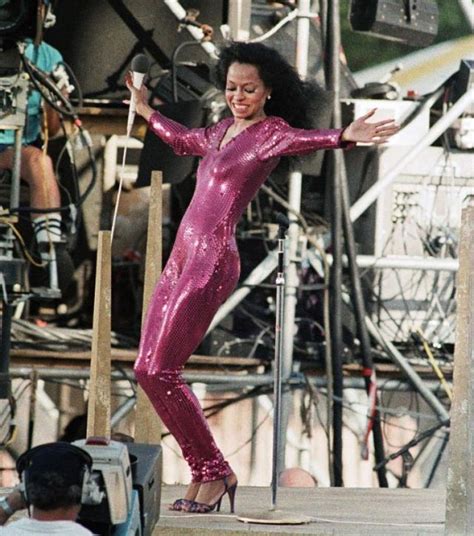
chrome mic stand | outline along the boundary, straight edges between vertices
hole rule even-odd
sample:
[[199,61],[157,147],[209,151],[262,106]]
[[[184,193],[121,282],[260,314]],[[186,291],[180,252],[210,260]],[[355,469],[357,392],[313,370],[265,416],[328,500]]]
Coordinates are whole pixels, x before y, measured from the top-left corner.
[[277,256],[276,294],[275,327],[274,385],[273,440],[271,493],[271,505],[268,511],[243,514],[238,516],[239,521],[247,523],[272,524],[303,524],[312,521],[308,517],[285,512],[277,508],[278,478],[282,468],[280,458],[280,440],[282,420],[281,410],[282,394],[282,363],[284,354],[283,337],[284,306],[285,298],[285,245],[286,235],[290,222],[285,215],[278,213],[276,219],[279,225],[278,235]]
[[279,225],[278,232],[277,257],[278,260],[276,282],[275,340],[274,369],[274,415],[273,426],[272,479],[271,486],[272,490],[271,505],[271,510],[276,510],[278,483],[278,476],[281,470],[279,461],[280,443],[281,415],[282,385],[282,370],[283,346],[283,330],[284,310],[285,288],[285,241],[286,235],[289,225],[289,220],[283,214],[278,213],[276,218]]

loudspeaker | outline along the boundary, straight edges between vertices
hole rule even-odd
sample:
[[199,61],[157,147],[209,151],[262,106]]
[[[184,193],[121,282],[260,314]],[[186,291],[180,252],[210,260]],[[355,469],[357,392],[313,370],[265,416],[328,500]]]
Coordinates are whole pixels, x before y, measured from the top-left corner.
[[[144,145],[140,155],[138,178],[137,176],[136,187],[150,186],[151,174],[153,170],[161,170],[163,174],[163,181],[169,183],[178,183],[182,181],[191,174],[196,164],[196,157],[192,156],[176,156],[171,147],[165,143],[156,135],[151,130],[147,130],[144,141]],[[195,100],[193,101],[185,101],[174,104],[165,104],[156,108],[166,116],[190,128],[199,127],[203,126],[204,122],[204,111],[200,102]]]
[[[161,60],[152,65],[151,72],[156,74],[161,68],[169,68],[170,57],[178,44],[193,39],[187,30],[179,31],[179,22],[165,3],[154,0],[69,0],[65,2],[58,2],[55,12],[57,20],[56,25],[45,33],[45,40],[60,50],[66,62],[71,66],[86,97],[120,98],[121,94],[129,94],[123,81],[131,59],[136,53],[144,51],[143,44],[133,32],[131,28],[135,22],[141,25],[146,34],[153,39],[163,54]],[[218,28],[226,18],[226,3],[222,1],[183,0],[179,3],[186,9],[196,8],[201,12],[197,21],[213,25],[219,40]],[[199,47],[192,47],[180,53],[180,61],[209,62],[209,55]],[[130,12],[134,20],[129,17],[124,19],[119,15],[120,6]]]
[[350,22],[353,30],[364,32],[368,32],[384,39],[400,41],[412,46],[422,47],[430,45],[437,34],[439,13],[436,0],[352,0],[350,8]]
[[133,488],[139,492],[140,512],[142,531],[143,536],[151,536],[160,516],[161,490],[162,462],[162,448],[158,445],[152,445],[137,443],[127,443],[128,450],[130,455],[133,460],[132,465],[132,474]]

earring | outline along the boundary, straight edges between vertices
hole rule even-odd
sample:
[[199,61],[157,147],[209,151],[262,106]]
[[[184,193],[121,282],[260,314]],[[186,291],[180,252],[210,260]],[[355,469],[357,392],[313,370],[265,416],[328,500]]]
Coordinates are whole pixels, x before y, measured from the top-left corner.
[[271,99],[271,95],[268,95],[267,98],[267,100],[270,100]]

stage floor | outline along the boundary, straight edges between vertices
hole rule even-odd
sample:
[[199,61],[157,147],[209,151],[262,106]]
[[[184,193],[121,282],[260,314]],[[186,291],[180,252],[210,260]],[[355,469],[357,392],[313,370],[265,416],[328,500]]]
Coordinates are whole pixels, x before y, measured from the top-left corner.
[[242,487],[237,490],[236,501],[237,515],[230,515],[227,497],[223,500],[221,513],[201,514],[186,514],[167,510],[167,505],[183,495],[184,486],[163,486],[162,494],[161,517],[152,535],[169,536],[204,536],[214,534],[226,536],[238,536],[244,533],[257,533],[261,536],[272,534],[300,534],[324,536],[334,535],[353,536],[407,536],[444,535],[445,505],[445,492],[439,490],[324,488],[279,488],[277,505],[283,514],[308,516],[311,520],[309,524],[299,525],[263,525],[238,522],[237,517],[257,513],[257,517],[267,512],[270,505],[270,489],[259,487]]

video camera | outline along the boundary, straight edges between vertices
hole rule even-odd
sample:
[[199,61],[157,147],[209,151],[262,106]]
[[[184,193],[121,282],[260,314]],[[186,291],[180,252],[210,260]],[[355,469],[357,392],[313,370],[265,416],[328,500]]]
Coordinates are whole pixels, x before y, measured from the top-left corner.
[[100,437],[92,437],[85,440],[74,441],[73,445],[86,451],[92,459],[92,469],[89,477],[83,486],[82,508],[79,517],[79,522],[93,532],[102,536],[151,536],[159,516],[161,493],[162,451],[160,446],[131,443],[126,444]]

